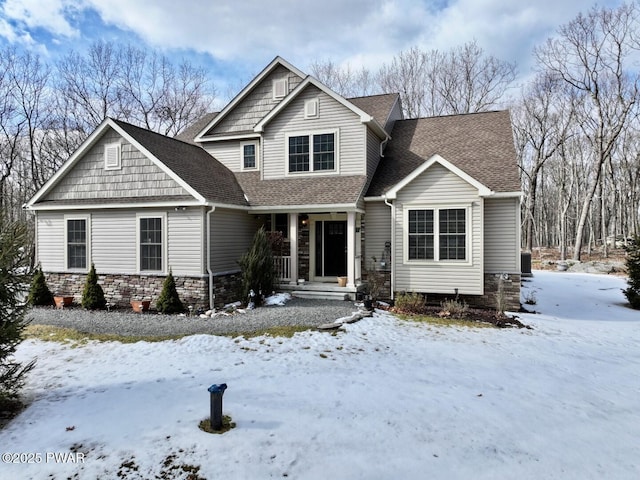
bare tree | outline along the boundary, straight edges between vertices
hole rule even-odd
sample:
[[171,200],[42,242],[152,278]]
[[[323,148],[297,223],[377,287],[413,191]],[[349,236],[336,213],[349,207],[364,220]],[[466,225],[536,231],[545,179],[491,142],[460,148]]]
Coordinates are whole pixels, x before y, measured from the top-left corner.
[[344,66],[340,66],[328,59],[326,60],[314,60],[309,67],[312,75],[322,83],[346,98],[371,95],[376,93],[376,85],[374,76],[369,70],[364,67],[357,69],[353,69],[349,63]]
[[514,109],[513,120],[517,150],[519,155],[525,193],[524,231],[525,249],[531,252],[533,245],[534,229],[536,214],[538,183],[542,169],[547,161],[556,155],[570,134],[570,129],[573,125],[574,110],[570,95],[556,77],[543,72],[537,76],[523,92],[519,106]]
[[600,183],[604,165],[609,161],[620,136],[632,117],[637,100],[640,78],[636,72],[630,72],[630,57],[638,49],[634,36],[637,25],[636,4],[624,4],[617,8],[611,9],[594,7],[586,14],[582,14],[567,24],[560,27],[558,37],[550,39],[542,46],[535,49],[536,56],[541,65],[559,77],[571,87],[580,98],[576,112],[578,116],[578,124],[590,146],[592,155],[591,176],[582,204],[575,237],[573,257],[579,261],[584,238],[584,230],[590,215],[593,200]]
[[424,51],[414,47],[395,56],[389,64],[385,64],[380,68],[377,78],[381,89],[386,92],[399,92],[402,98],[405,117],[409,118],[485,111],[496,107],[505,97],[516,76],[516,65],[487,54],[473,41],[445,52],[436,50]]
[[506,94],[516,78],[516,64],[500,60],[492,55],[486,55],[483,49],[477,45],[476,41],[472,41],[452,50],[442,60],[435,71],[438,84],[438,92],[444,101],[446,114],[455,114],[486,111],[494,107],[504,100]]

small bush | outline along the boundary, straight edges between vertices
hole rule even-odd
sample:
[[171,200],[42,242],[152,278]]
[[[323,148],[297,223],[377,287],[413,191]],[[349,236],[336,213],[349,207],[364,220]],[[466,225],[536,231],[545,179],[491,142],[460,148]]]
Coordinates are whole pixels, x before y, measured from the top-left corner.
[[449,317],[459,319],[463,319],[468,312],[469,308],[467,304],[463,301],[456,299],[452,300],[448,299],[441,303],[441,310],[438,316],[445,317]]
[[399,312],[417,314],[424,313],[426,306],[426,297],[422,294],[414,292],[410,293],[406,293],[402,292],[396,298],[394,304],[395,309]]
[[277,281],[272,249],[268,236],[264,228],[260,228],[254,236],[252,245],[248,252],[243,255],[239,261],[242,273],[242,300],[246,302],[252,289],[256,295],[254,302],[257,307],[262,303],[262,294],[268,294],[273,291],[274,286]]
[[170,271],[164,282],[162,290],[156,304],[156,307],[159,312],[167,314],[180,313],[184,311],[184,306],[179,297],[176,287],[175,280],[170,269]]
[[48,287],[44,274],[39,265],[32,280],[32,281],[28,297],[28,304],[36,306],[48,306],[53,304],[54,302],[53,294]]
[[102,287],[98,283],[98,277],[93,262],[91,268],[88,274],[83,291],[81,304],[83,308],[90,310],[104,309],[107,306]]

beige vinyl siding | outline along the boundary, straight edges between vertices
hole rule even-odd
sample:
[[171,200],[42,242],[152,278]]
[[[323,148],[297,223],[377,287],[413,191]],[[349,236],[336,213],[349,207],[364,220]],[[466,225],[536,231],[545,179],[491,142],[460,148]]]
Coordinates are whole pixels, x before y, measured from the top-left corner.
[[[483,235],[483,201],[478,195],[478,190],[439,164],[435,164],[399,192],[394,204],[396,208],[394,254],[396,271],[394,287],[396,291],[409,291],[454,294],[456,288],[460,294],[483,294],[483,257],[482,253]],[[449,261],[413,262],[405,262],[405,207],[416,208],[458,208],[462,206],[470,206],[470,218],[467,224],[471,226],[471,239],[469,263],[458,263]]]
[[254,217],[243,211],[217,208],[211,216],[211,264],[214,274],[239,271],[238,259],[250,248],[257,227],[257,223]]
[[[203,144],[204,149],[213,157],[232,171],[237,172],[241,171],[241,159],[240,140],[229,141],[209,142]],[[260,141],[257,138],[256,141]]]
[[502,199],[485,199],[485,273],[508,273],[519,272],[520,268],[519,263],[519,239],[518,234],[519,222],[518,218],[520,203],[518,198],[506,198]]
[[136,237],[136,214],[134,210],[114,211],[101,210],[93,212],[91,217],[92,247],[92,259],[99,273],[112,273],[116,274],[129,273],[136,273],[137,250]]
[[57,272],[65,269],[64,260],[65,256],[64,243],[64,213],[60,212],[36,212],[36,227],[37,235],[36,239],[37,251],[37,257],[36,261],[40,263],[43,270],[49,272]]
[[386,242],[391,242],[391,208],[383,202],[365,202],[365,225],[364,229],[365,243],[365,257],[364,267],[369,268],[372,261],[372,257],[376,257],[377,261],[380,261]]
[[288,78],[288,91],[290,92],[303,80],[283,66],[278,66],[275,70],[268,75],[240,102],[235,107],[215,128],[215,134],[230,133],[245,131],[250,130],[270,111],[283,99],[273,99],[273,81],[277,79]]
[[[89,261],[94,263],[98,273],[131,274],[138,274],[137,214],[147,216],[166,215],[167,223],[164,237],[167,243],[164,250],[167,255],[163,260],[167,273],[169,265],[176,275],[201,275],[204,271],[202,236],[203,228],[203,214],[200,208],[192,208],[183,211],[165,210],[100,210],[91,212],[88,228],[91,233],[89,249],[92,255]],[[37,212],[38,248],[38,257],[44,271],[62,272],[67,270],[64,261],[65,246],[64,241],[65,217],[82,216],[90,215],[85,211],[67,211],[63,212]]]
[[395,123],[395,121],[403,119],[403,113],[402,115],[401,104],[398,100],[394,105],[390,113],[386,123],[384,127],[387,132],[391,132]]
[[183,210],[169,210],[168,215],[168,259],[167,271],[170,266],[175,275],[199,275],[205,273],[203,253],[204,224],[203,209],[196,207]]
[[367,173],[371,178],[375,172],[377,167],[380,160],[380,145],[381,141],[371,130],[367,128]]
[[[121,138],[119,134],[112,129],[108,129],[99,140],[73,167],[46,197],[46,200],[99,199],[156,196],[180,196],[189,194],[178,183],[132,145]],[[121,158],[122,168],[113,170],[105,170],[104,155],[104,145],[114,143],[121,143]]]
[[[366,167],[366,154],[365,150],[366,138],[366,129],[356,114],[314,86],[310,84],[266,126],[263,137],[263,165],[264,179],[270,179],[281,178],[287,175],[288,163],[288,158],[286,142],[286,134],[293,132],[301,134],[325,131],[329,132],[338,130],[338,172],[319,172],[295,175],[319,176],[328,174],[355,175],[364,175]],[[319,116],[316,118],[304,119],[304,101],[312,98],[319,98]]]

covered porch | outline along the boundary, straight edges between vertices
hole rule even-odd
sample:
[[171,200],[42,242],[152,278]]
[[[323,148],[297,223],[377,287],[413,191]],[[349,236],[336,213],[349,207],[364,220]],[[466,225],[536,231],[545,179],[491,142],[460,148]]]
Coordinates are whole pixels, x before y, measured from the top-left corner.
[[274,261],[279,280],[279,288],[296,296],[305,298],[356,299],[358,292],[363,291],[362,276],[361,212],[355,211],[337,212],[282,212],[263,215],[267,221],[265,225],[269,231],[282,233],[283,243],[279,248],[274,248]]

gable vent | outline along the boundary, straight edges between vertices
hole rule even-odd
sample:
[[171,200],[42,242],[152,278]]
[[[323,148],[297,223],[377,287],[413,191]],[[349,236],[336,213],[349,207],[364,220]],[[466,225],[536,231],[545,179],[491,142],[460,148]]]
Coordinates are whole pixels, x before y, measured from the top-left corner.
[[105,150],[104,154],[105,162],[105,170],[121,169],[121,159],[120,144],[111,144],[109,145],[105,145]]

